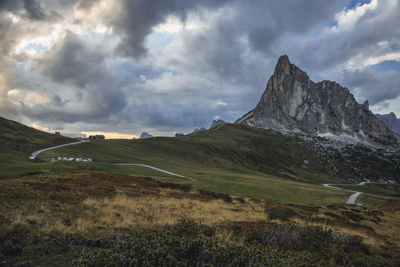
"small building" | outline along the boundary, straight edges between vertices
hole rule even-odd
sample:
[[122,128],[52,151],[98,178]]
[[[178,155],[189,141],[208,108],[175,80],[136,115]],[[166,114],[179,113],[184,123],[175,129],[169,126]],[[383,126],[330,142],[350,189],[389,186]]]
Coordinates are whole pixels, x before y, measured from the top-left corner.
[[56,131],[55,134],[56,136],[60,136],[62,134],[60,132]]
[[89,136],[89,139],[94,140],[104,140],[105,138],[105,136],[103,135],[93,135]]
[[176,132],[175,137],[182,137],[186,134],[182,133],[177,133]]

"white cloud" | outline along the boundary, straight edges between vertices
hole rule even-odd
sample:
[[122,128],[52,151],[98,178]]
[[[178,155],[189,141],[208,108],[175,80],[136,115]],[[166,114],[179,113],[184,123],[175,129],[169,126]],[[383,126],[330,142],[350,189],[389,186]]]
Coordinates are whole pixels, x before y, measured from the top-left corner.
[[342,31],[343,30],[347,31],[352,30],[360,18],[366,15],[367,12],[370,12],[376,9],[378,5],[378,0],[373,0],[369,3],[368,3],[361,5],[356,5],[356,7],[352,9],[345,9],[337,14],[335,15],[335,19],[337,22],[337,26],[331,28],[334,30]]

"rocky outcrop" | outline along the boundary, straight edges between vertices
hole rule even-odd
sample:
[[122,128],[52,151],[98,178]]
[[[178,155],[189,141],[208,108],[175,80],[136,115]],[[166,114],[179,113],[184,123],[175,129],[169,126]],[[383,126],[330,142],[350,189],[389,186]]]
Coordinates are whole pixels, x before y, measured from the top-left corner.
[[212,125],[211,123],[210,129],[221,125],[225,124],[227,123],[223,120],[219,119],[217,120],[213,120]]
[[286,55],[280,57],[274,71],[260,100],[255,108],[236,121],[236,122],[256,127],[276,130],[284,132],[291,131],[317,135],[321,134],[348,135],[382,145],[397,147],[400,143],[400,136],[389,130],[369,109],[369,105],[367,101],[363,104],[359,104],[349,90],[332,81],[325,80],[318,83],[311,81],[307,74],[289,61]]
[[150,134],[146,132],[142,132],[139,138],[142,139],[152,138],[154,137]]
[[385,115],[376,114],[376,117],[385,123],[386,126],[393,131],[399,134],[400,134],[400,121],[395,114],[396,113],[391,112],[390,114],[383,114]]
[[194,133],[206,131],[207,130],[203,127],[199,128],[194,128],[196,129],[192,132]]

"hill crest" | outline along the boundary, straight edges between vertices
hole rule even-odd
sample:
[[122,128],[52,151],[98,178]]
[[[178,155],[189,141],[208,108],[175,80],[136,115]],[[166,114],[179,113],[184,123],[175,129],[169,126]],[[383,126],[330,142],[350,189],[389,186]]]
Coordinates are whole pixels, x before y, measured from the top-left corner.
[[57,145],[68,143],[74,141],[70,138],[41,131],[36,129],[17,122],[0,117],[0,146],[9,149],[26,153],[30,153],[36,150]]

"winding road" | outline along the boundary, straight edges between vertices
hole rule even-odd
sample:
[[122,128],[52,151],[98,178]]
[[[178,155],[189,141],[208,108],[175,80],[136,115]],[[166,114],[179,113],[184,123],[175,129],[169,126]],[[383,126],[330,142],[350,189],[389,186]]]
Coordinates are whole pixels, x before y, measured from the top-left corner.
[[[187,179],[191,181],[197,181],[196,179],[188,177],[178,174],[161,169],[150,165],[133,163],[115,163],[115,165],[128,166],[138,166],[147,168],[163,173],[181,178]],[[72,145],[76,145],[86,143],[91,141],[89,140],[81,140],[81,141],[65,144],[51,147],[38,150],[32,153],[31,156],[32,157],[36,158],[39,154],[46,151],[55,149]]]
[[[373,183],[371,182],[362,182],[358,184],[323,184],[324,188],[325,187],[353,192],[352,193],[349,198],[346,202],[346,204],[355,205],[356,205],[356,201],[358,197],[358,196],[362,194],[362,192],[351,190],[338,187],[338,186],[357,185],[361,185],[361,186],[367,183]],[[132,163],[115,163],[115,165],[126,166],[138,166],[147,168],[163,173],[181,178],[187,179],[191,181],[197,181],[196,179],[188,177],[168,171],[149,165],[144,164]],[[84,140],[76,142],[55,146],[39,150],[32,153],[31,157],[36,157],[42,152],[67,146],[80,144],[90,142],[89,140]]]
[[65,144],[60,145],[51,147],[38,150],[32,153],[31,156],[32,157],[36,158],[39,154],[45,151],[46,151],[63,147],[72,145],[76,145],[84,143],[91,142],[88,140],[81,140],[81,141]]
[[346,186],[351,185],[349,186],[359,185],[361,186],[367,183],[382,184],[384,183],[368,182],[362,182],[358,184],[323,184],[323,186],[336,189],[350,191],[348,192],[353,192],[350,196],[348,200],[347,199],[346,204],[355,205],[356,205],[356,201],[358,197],[358,196],[362,194],[362,192],[341,188],[336,186]]

